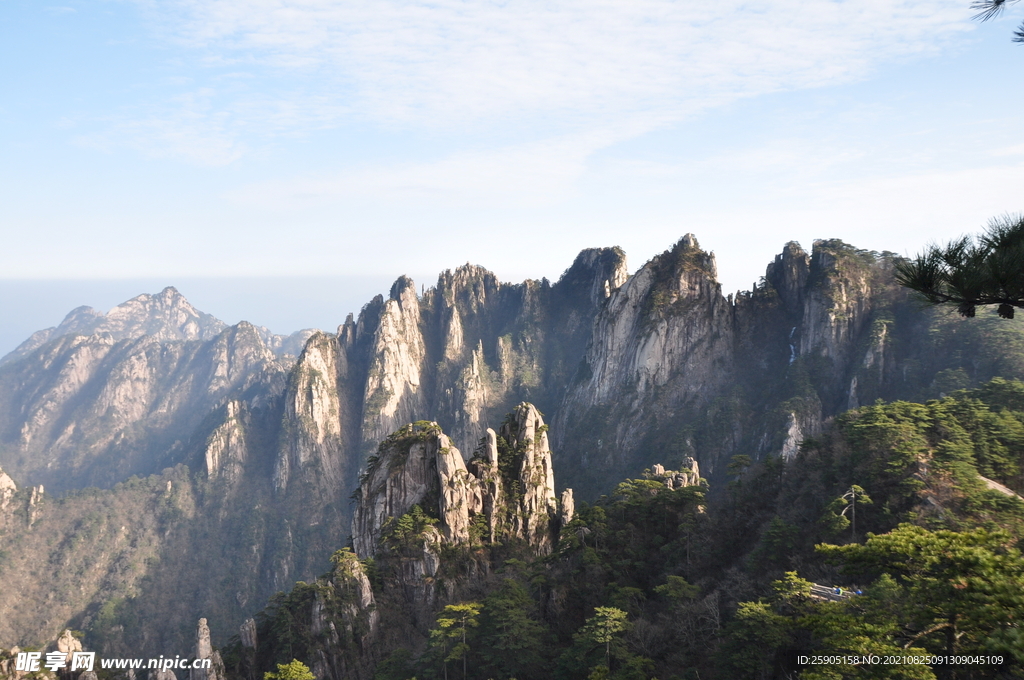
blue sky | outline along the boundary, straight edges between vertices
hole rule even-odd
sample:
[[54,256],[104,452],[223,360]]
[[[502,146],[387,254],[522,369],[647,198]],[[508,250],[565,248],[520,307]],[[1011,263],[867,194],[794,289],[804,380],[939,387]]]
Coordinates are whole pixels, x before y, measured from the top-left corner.
[[[167,281],[285,277],[301,296],[298,276],[387,282],[403,272],[429,285],[438,271],[469,261],[485,265],[506,279],[557,277],[583,247],[621,245],[634,268],[690,231],[716,255],[725,290],[747,289],[786,241],[837,237],[864,248],[913,254],[925,243],[976,231],[992,216],[1024,210],[1024,47],[1010,42],[1024,3],[986,25],[973,22],[967,0],[919,0],[695,2],[577,0],[543,1],[101,0],[55,3],[0,0],[0,280],[0,298],[24,301],[33,289],[25,280],[71,280],[68,295],[89,290],[82,280]],[[258,323],[284,328],[269,299]],[[207,310],[232,322],[240,307]],[[74,304],[114,305],[100,294]]]

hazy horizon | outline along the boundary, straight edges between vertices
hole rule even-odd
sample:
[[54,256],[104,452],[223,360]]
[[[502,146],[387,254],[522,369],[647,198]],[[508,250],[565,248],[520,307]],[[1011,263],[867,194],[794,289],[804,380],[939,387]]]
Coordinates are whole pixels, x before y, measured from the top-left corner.
[[[409,276],[422,289],[432,287],[443,268],[433,273],[398,272],[393,275],[277,276],[233,276],[215,277],[169,276],[110,278],[0,279],[0,357],[13,350],[35,332],[58,325],[69,312],[80,306],[88,306],[105,313],[115,306],[141,294],[152,294],[172,285],[196,308],[232,325],[244,320],[283,335],[308,328],[334,332],[349,313],[356,314],[377,294],[387,295],[393,282],[400,276]],[[754,270],[738,274],[736,265],[716,256],[723,295],[749,290],[763,275],[766,267],[785,245],[785,241]],[[572,263],[573,257],[557,272],[543,272],[517,277],[495,269],[484,262],[476,263],[495,273],[502,282],[519,283],[527,279],[556,281]],[[683,233],[657,251],[641,259],[627,256],[627,265],[631,274],[655,255],[671,247]],[[813,243],[801,244],[809,253]]]

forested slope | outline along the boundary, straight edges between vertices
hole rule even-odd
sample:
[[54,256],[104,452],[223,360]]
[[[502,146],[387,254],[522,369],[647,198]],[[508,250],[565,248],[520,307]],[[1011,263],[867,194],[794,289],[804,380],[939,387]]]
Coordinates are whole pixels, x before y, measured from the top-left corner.
[[[996,379],[981,387],[924,403],[882,402],[845,412],[788,462],[776,457],[757,463],[742,455],[732,459],[727,486],[709,502],[706,483],[678,486],[660,466],[591,504],[580,503],[550,553],[536,555],[515,541],[479,545],[468,553],[441,552],[441,572],[475,583],[472,588],[442,590],[431,619],[403,640],[368,637],[348,649],[351,677],[397,680],[450,677],[480,679],[603,678],[632,679],[834,677],[1022,677],[1024,642],[1019,626],[1024,613],[1024,564],[1019,551],[1024,525],[1024,502],[1017,495],[1024,479],[1024,383]],[[236,674],[254,677],[294,658],[313,664],[300,650],[331,648],[330,638],[306,625],[316,590],[338,598],[338,575],[331,575],[280,597],[260,615],[259,665],[241,664],[246,648],[238,642],[227,656]],[[885,654],[995,655],[1004,661],[966,667],[798,666],[798,656]],[[833,603],[809,595],[812,582],[865,592]],[[380,586],[380,555],[362,563],[376,594]],[[378,601],[379,616],[400,616],[401,600]],[[353,553],[339,553],[339,564],[358,563]],[[1007,488],[993,488],[979,473]]]

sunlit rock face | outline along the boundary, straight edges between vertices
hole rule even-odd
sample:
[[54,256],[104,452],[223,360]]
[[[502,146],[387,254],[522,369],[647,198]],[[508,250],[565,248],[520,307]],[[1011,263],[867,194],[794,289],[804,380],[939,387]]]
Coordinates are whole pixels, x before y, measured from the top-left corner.
[[[523,403],[510,413],[497,436],[490,429],[485,443],[467,467],[462,455],[436,423],[423,421],[400,428],[381,444],[359,487],[352,528],[352,538],[356,553],[362,557],[372,557],[378,553],[389,526],[416,506],[435,520],[439,537],[447,544],[463,544],[485,538],[471,534],[476,518],[488,529],[488,540],[509,536],[521,539],[541,552],[549,552],[557,533],[557,520],[560,511],[554,485],[554,476],[545,423],[533,404]],[[505,471],[499,468],[499,438],[508,458]],[[502,490],[511,483],[520,491],[513,497]],[[572,495],[569,489],[568,498],[571,507]]]

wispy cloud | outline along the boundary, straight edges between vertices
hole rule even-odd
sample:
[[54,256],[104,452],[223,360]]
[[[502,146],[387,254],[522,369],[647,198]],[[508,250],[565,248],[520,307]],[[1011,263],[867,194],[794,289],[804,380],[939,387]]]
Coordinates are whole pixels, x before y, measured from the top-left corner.
[[388,164],[369,164],[328,176],[306,176],[284,181],[269,181],[249,186],[231,193],[228,197],[238,204],[276,209],[313,206],[338,200],[411,201],[420,206],[483,205],[498,207],[542,205],[557,199],[564,199],[573,189],[573,182],[585,169],[587,156],[608,142],[602,135],[578,135],[479,151],[457,152],[439,159],[418,161],[409,160]]
[[[383,124],[437,129],[524,124],[559,131],[628,124],[646,130],[736,98],[847,81],[865,76],[881,63],[937,49],[953,35],[968,29],[962,0],[866,0],[839,2],[807,2],[800,0],[732,0],[702,4],[655,0],[566,0],[561,2],[486,0],[391,1],[387,0],[169,0],[143,3],[154,27],[164,38],[186,45],[207,64],[236,64],[268,70],[263,76],[295,78],[334,114],[333,124],[355,119]],[[231,101],[224,106],[237,116],[246,104]],[[293,119],[296,126],[309,123],[300,116]],[[259,118],[260,111],[248,110],[244,115]]]
[[1024,144],[1019,144],[1008,147],[1000,148],[993,151],[991,155],[998,156],[1020,156],[1024,155]]

